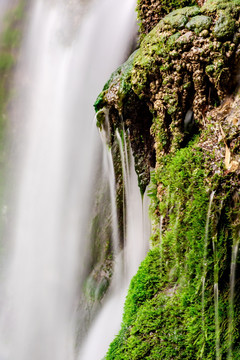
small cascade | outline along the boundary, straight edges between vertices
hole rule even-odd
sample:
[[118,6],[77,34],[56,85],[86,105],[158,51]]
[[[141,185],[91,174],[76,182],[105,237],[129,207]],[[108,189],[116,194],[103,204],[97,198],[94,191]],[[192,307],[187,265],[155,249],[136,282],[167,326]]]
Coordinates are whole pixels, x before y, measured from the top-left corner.
[[[79,352],[77,358],[80,360],[89,359],[97,359],[101,360],[106,353],[113,336],[118,330],[122,315],[122,310],[125,297],[125,292],[121,292],[124,286],[122,275],[123,270],[122,255],[120,251],[119,232],[117,218],[116,193],[115,184],[115,176],[111,151],[104,142],[108,139],[106,130],[101,133],[103,149],[103,162],[102,166],[106,171],[110,195],[111,211],[112,241],[113,249],[112,249],[114,261],[112,270],[113,274],[110,287],[102,302],[99,314],[95,318],[89,328],[88,333],[85,337],[83,342],[80,346]],[[104,337],[102,336],[104,328]],[[107,112],[106,114],[105,113],[107,119]]]
[[[125,274],[126,280],[129,281],[136,272],[139,265],[148,249],[148,242],[146,242],[146,238],[150,236],[150,228],[144,220],[144,214],[147,214],[147,197],[144,195],[142,200],[141,198],[138,186],[137,187],[138,181],[137,176],[135,171],[134,160],[128,134],[126,131],[122,131],[122,138],[117,130],[116,135],[119,146],[121,156],[124,182],[124,198],[126,202],[126,212],[124,224],[125,243],[124,252]],[[134,252],[134,258],[132,255]]]
[[[82,347],[81,346],[77,360],[101,360],[107,352],[108,346],[120,329],[122,317],[123,307],[129,284],[132,277],[136,272],[140,263],[144,258],[148,249],[148,242],[150,235],[150,222],[147,215],[149,203],[145,196],[142,200],[134,167],[134,160],[127,135],[123,132],[123,139],[117,131],[116,136],[118,141],[122,162],[124,183],[125,211],[125,225],[123,247],[121,252],[118,246],[115,246],[116,253],[114,255],[115,260],[113,277],[110,288],[99,313],[92,325]],[[112,158],[109,149],[106,150],[108,161]],[[109,166],[113,169],[112,160]],[[115,194],[115,188],[111,192]]]
[[202,325],[203,337],[207,336],[206,335],[205,318],[205,285],[207,270],[207,251],[208,243],[209,227],[211,211],[212,203],[214,196],[215,192],[213,190],[210,196],[206,222],[205,229],[204,245],[203,260],[203,266],[202,285]]
[[116,202],[116,196],[115,181],[115,177],[113,163],[112,154],[110,150],[111,149],[106,148],[103,143],[104,149],[104,157],[103,155],[104,163],[104,167],[106,168],[106,172],[108,175],[108,179],[110,192],[111,206],[111,219],[112,231],[113,253],[118,255],[120,248],[119,234],[118,223],[117,209]]
[[215,338],[216,344],[216,360],[219,360],[220,358],[220,335],[219,316],[219,297],[218,282],[214,282],[214,299],[215,317],[215,334],[216,340]]
[[[118,129],[116,131],[116,136],[120,152],[122,168],[123,184],[127,184],[129,177],[129,152],[127,148],[127,143],[125,137],[125,133],[123,133],[123,139],[121,136]],[[125,240],[127,235],[126,232],[126,205],[126,185],[124,185],[123,188],[123,243]]]
[[231,265],[230,274],[230,285],[229,306],[229,319],[228,328],[229,340],[228,338],[229,343],[228,360],[233,360],[232,348],[233,340],[234,320],[234,300],[235,280],[236,272],[237,258],[239,249],[240,237],[240,231],[237,238],[234,241],[232,247]]

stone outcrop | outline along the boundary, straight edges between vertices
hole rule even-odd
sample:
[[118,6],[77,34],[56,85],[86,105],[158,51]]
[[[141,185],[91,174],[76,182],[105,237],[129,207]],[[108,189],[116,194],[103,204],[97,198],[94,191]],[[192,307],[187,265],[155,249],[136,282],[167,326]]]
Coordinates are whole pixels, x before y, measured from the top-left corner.
[[114,135],[117,128],[128,130],[135,161],[141,192],[149,183],[148,194],[151,198],[150,210],[153,223],[151,242],[152,249],[132,280],[126,301],[121,331],[110,346],[106,359],[190,359],[238,359],[240,355],[238,343],[240,339],[240,284],[238,251],[240,236],[239,196],[240,182],[240,97],[239,82],[240,60],[240,1],[209,0],[198,5],[191,3],[174,3],[170,11],[164,9],[165,3],[156,1],[138,1],[138,11],[141,23],[142,38],[140,46],[120,68],[113,74],[95,103],[99,127],[106,128],[106,113],[110,130],[109,144],[114,144]]

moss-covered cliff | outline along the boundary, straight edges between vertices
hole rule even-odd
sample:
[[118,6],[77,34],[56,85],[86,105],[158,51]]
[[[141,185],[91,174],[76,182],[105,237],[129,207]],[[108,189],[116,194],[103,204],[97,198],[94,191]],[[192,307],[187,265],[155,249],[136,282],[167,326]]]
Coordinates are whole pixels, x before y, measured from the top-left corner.
[[114,135],[117,128],[128,128],[141,191],[150,183],[148,192],[151,199],[150,213],[153,221],[152,248],[131,283],[126,301],[121,331],[110,346],[106,359],[236,359],[240,357],[240,314],[239,297],[240,283],[238,250],[240,237],[240,221],[239,214],[240,196],[239,192],[240,154],[240,93],[238,86],[240,43],[240,1],[209,0],[201,7],[188,2],[176,2],[164,18],[164,2],[152,1],[152,5],[160,17],[152,17],[151,11],[146,12],[147,2],[139,1],[138,10],[145,33],[152,29],[143,39],[138,50],[113,74],[95,103],[99,127],[104,127],[106,110],[109,115],[111,134],[110,143],[114,144]]

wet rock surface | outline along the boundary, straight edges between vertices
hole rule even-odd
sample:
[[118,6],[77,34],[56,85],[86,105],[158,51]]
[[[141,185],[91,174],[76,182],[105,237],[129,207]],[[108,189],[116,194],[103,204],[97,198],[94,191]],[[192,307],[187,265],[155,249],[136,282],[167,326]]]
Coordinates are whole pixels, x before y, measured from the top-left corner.
[[[101,108],[110,108],[110,123],[112,134],[115,129],[123,126],[130,131],[131,141],[135,158],[140,187],[144,190],[149,180],[149,169],[155,165],[154,157],[156,151],[156,164],[160,163],[163,155],[169,153],[173,153],[179,148],[186,145],[196,133],[200,133],[206,124],[206,113],[220,104],[231,93],[237,84],[236,75],[239,65],[240,47],[239,22],[240,6],[230,1],[223,8],[222,1],[207,1],[202,8],[192,6],[175,10],[162,19],[148,35],[142,41],[139,48],[112,76],[100,95],[95,105],[96,110],[99,111],[98,120],[101,116]],[[186,131],[184,122],[187,112],[191,109],[194,115],[194,126]]]
[[[150,213],[153,223],[151,242],[152,248],[131,283],[125,305],[121,330],[112,343],[106,356],[106,360],[153,359],[238,359],[240,355],[239,345],[240,311],[240,279],[239,274],[240,260],[232,261],[239,243],[240,225],[239,215],[240,197],[240,101],[239,82],[240,60],[240,1],[209,0],[198,2],[201,7],[195,5],[173,10],[161,19],[160,12],[156,14],[161,5],[159,1],[139,1],[139,9],[144,17],[141,30],[148,34],[142,38],[139,49],[112,76],[95,103],[99,126],[104,127],[104,112],[109,111],[109,122],[113,139],[116,128],[128,129],[135,158],[140,187],[143,192],[150,179],[148,194],[151,199]],[[236,278],[233,282],[233,267],[236,271]]]

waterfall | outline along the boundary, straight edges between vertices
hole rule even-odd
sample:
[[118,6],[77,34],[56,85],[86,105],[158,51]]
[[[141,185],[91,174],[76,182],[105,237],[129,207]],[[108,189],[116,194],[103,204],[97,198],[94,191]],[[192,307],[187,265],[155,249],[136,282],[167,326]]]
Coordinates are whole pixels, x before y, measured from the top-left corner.
[[[136,272],[140,263],[144,258],[148,249],[148,242],[150,235],[150,225],[148,217],[146,216],[149,203],[145,195],[142,200],[138,185],[137,177],[134,167],[134,160],[130,145],[126,133],[123,131],[123,139],[117,130],[116,135],[118,142],[122,163],[125,194],[125,212],[124,237],[124,249],[116,254],[115,269],[111,287],[107,299],[92,326],[83,346],[80,350],[78,360],[101,360],[107,352],[108,346],[120,329],[124,303],[130,281],[132,277]],[[106,156],[110,159],[109,152]]]
[[[98,134],[92,122],[94,116],[92,106],[94,100],[112,71],[123,61],[129,46],[126,41],[135,30],[135,0],[116,0],[94,1],[49,2],[45,0],[36,0],[31,3],[19,64],[16,75],[18,97],[12,111],[13,157],[18,158],[14,161],[9,182],[13,194],[9,206],[10,210],[8,236],[4,241],[6,262],[1,284],[0,325],[0,360],[67,360],[75,359],[75,315],[79,292],[83,284],[89,252],[87,238],[92,190],[94,185],[93,174],[101,152]],[[94,338],[94,344],[90,342],[89,347],[97,346]],[[98,341],[100,345],[104,333]],[[74,24],[71,17],[74,13]]]
[[[120,150],[123,172],[126,207],[125,222],[124,226],[125,242],[126,242],[124,251],[125,263],[125,275],[128,282],[135,273],[139,265],[148,249],[148,244],[146,239],[149,238],[150,233],[149,226],[144,218],[144,214],[147,214],[148,202],[145,194],[142,201],[141,199],[137,184],[137,176],[134,169],[134,160],[128,135],[124,130],[121,136],[118,131],[116,134]],[[134,252],[134,258],[132,255]]]

